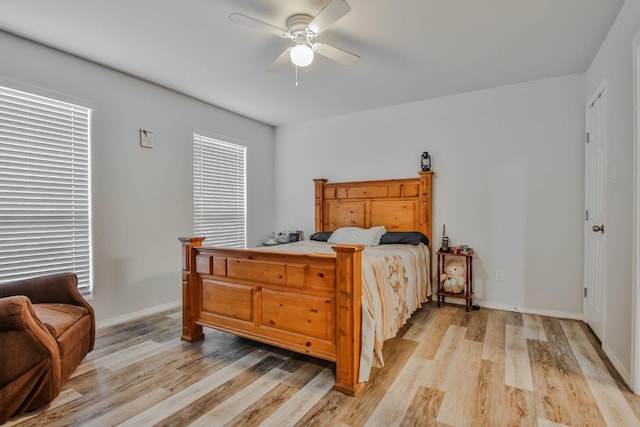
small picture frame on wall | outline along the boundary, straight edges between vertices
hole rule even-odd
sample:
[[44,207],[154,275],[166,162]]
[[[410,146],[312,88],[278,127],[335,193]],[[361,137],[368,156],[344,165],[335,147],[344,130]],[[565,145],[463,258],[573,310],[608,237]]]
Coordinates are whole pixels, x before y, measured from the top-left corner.
[[140,136],[140,146],[146,148],[153,148],[154,137],[154,133],[150,131],[142,129],[139,130]]

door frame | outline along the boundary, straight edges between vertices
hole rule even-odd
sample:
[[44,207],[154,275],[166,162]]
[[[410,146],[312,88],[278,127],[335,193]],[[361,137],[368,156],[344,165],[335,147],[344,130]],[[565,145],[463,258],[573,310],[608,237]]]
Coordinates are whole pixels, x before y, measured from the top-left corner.
[[632,256],[632,307],[631,358],[631,388],[635,394],[640,394],[640,31],[632,41],[632,57],[633,69],[632,73],[633,87],[633,214],[633,229]]
[[[598,85],[596,89],[588,99],[585,109],[585,167],[585,198],[584,207],[586,211],[586,202],[587,152],[586,133],[590,131],[590,126],[589,115],[590,109],[600,98],[604,93],[604,98],[598,102],[604,102],[604,114],[608,121],[607,102],[607,98],[609,90],[606,78]],[[602,299],[602,336],[598,337],[604,349],[606,341],[606,292],[603,292]],[[586,283],[586,262],[587,246],[587,236],[589,232],[586,222],[583,215],[584,228],[583,229],[584,242],[583,255],[583,287]],[[605,122],[605,127],[603,136],[604,140],[605,159],[604,160],[605,165],[604,178],[606,182],[608,174],[607,161],[607,143],[608,123]],[[583,303],[582,318],[585,323],[587,322],[587,307],[586,298],[583,296]],[[607,265],[606,260],[603,260],[604,276],[606,280],[606,271]],[[605,202],[603,223],[606,223],[606,199]],[[604,255],[606,258],[606,237],[604,237]],[[605,199],[606,197],[606,184],[605,186]]]

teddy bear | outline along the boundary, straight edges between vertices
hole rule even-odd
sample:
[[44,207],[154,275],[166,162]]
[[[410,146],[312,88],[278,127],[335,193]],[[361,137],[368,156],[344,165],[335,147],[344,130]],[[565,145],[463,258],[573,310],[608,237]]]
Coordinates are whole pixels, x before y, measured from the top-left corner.
[[443,290],[448,293],[461,293],[464,289],[465,282],[464,273],[464,266],[459,260],[449,260],[445,262],[444,271],[441,275],[440,278]]

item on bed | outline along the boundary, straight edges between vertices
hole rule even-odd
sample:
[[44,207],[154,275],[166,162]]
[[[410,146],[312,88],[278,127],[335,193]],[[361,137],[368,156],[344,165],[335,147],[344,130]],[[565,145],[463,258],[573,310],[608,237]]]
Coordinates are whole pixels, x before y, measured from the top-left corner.
[[310,240],[318,241],[323,242],[327,242],[327,241],[332,234],[332,232],[316,232],[310,236]]
[[290,241],[290,237],[288,232],[284,231],[282,232],[281,232],[277,235],[276,240],[279,243],[287,243]]
[[380,241],[380,245],[389,244],[404,244],[417,245],[421,243],[428,246],[429,244],[429,239],[422,233],[413,231],[411,232],[387,232],[381,237]]
[[270,246],[273,245],[277,245],[278,243],[275,237],[275,232],[271,234],[270,238],[266,241],[265,240],[264,245]]
[[[397,245],[388,247],[321,243],[313,239],[269,248],[235,249],[202,246],[203,237],[182,238],[183,341],[193,342],[203,339],[202,327],[206,326],[336,363],[336,390],[355,395],[368,377],[370,366],[381,362],[383,340],[394,335],[430,292],[430,264],[429,245]],[[331,183],[324,179],[315,179],[315,233],[332,231],[347,227],[366,229],[378,226],[394,232],[418,230],[431,240],[431,193],[432,172],[419,172],[419,178]],[[410,264],[408,253],[423,253],[424,264]],[[375,280],[368,278],[381,277],[391,281],[391,285]],[[314,248],[302,252],[295,252],[305,244]]]
[[297,230],[297,231],[289,233],[289,241],[291,242],[295,242],[304,240],[304,232],[300,230]]
[[358,227],[343,227],[336,230],[332,233],[327,242],[333,244],[357,244],[367,246],[378,246],[382,236],[386,231],[385,226],[377,226],[366,229]]

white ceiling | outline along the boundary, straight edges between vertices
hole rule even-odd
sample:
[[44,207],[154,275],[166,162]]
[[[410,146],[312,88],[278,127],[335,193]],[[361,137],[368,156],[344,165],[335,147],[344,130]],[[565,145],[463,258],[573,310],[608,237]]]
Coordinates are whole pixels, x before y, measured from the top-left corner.
[[329,0],[268,1],[264,0],[2,0],[0,7],[0,29],[4,30],[155,83],[204,101],[272,125],[278,125],[538,79],[586,71],[624,2],[619,0],[348,0],[353,10],[316,39],[358,54],[362,57],[358,64],[348,67],[318,56],[307,72],[302,71],[296,87],[294,67],[290,65],[278,72],[267,72],[266,67],[289,45],[287,40],[231,23],[227,18],[231,12],[241,12],[284,29],[287,17],[295,13],[317,14]]

